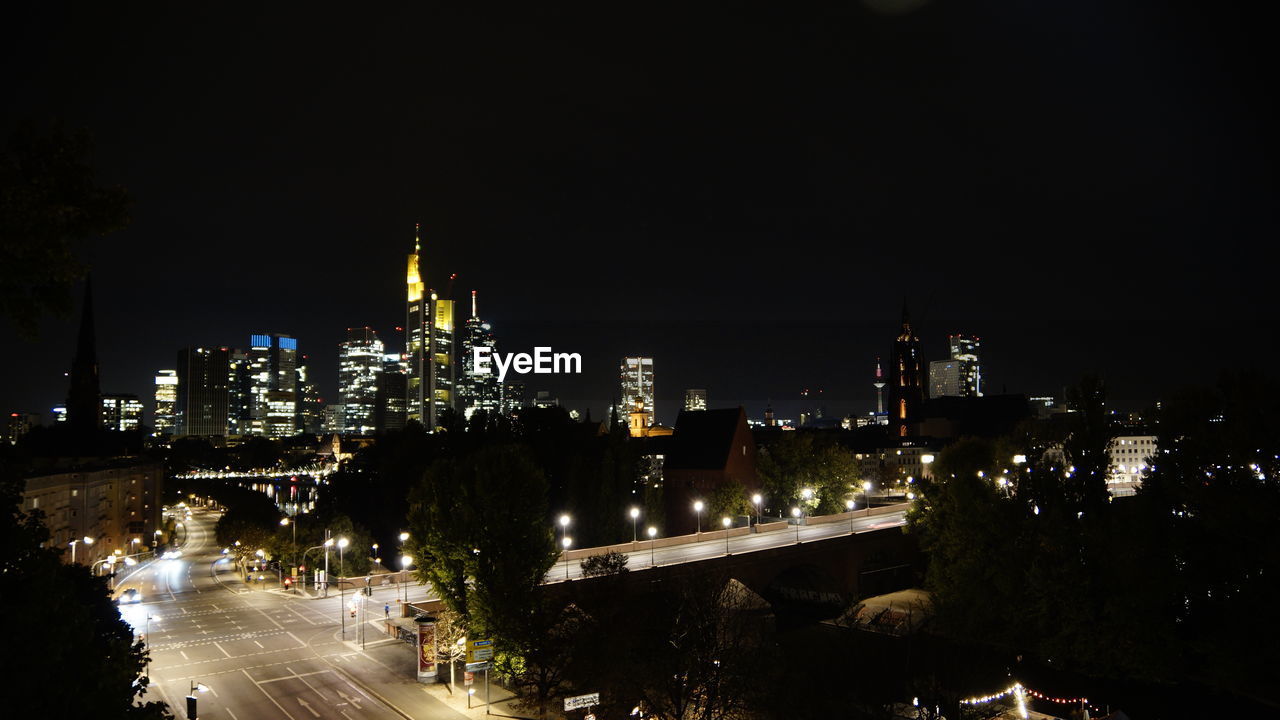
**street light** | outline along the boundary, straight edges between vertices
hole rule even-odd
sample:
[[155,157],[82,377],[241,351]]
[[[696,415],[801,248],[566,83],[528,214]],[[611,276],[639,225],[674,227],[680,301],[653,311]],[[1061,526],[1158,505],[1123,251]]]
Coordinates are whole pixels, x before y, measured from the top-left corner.
[[297,525],[296,521],[291,523],[289,517],[281,518],[280,524],[283,526],[287,526],[292,525],[292,531],[293,567],[295,572],[298,565],[297,558],[297,550],[296,537]]
[[345,593],[345,586],[342,581],[345,576],[344,549],[349,545],[349,540],[345,537],[340,537],[337,541],[340,557],[340,575],[339,579],[340,595],[340,619],[342,624],[341,637],[345,641],[345,620],[346,616]]
[[726,551],[726,555],[729,555],[729,531],[732,521],[728,516],[722,517],[722,524],[724,531]]
[[694,503],[693,507],[695,511],[697,518],[697,535],[700,536],[700,524],[701,514],[704,508],[704,504],[700,499]]
[[189,694],[186,698],[187,704],[187,714],[188,720],[197,720],[198,717],[196,692],[204,693],[209,690],[208,686],[191,680]]
[[657,566],[654,558],[654,543],[657,533],[657,528],[653,526],[648,526],[647,533],[650,540],[651,548],[651,567]]
[[559,517],[558,522],[561,528],[562,542],[567,535],[567,528],[571,521],[569,514],[563,514]]
[[632,507],[629,512],[631,518],[633,522],[633,545],[637,540],[637,522],[640,512],[639,507]]
[[852,534],[854,531],[853,515],[853,511],[855,504],[852,499],[847,499],[845,502],[845,506],[850,515],[850,533]]
[[799,519],[800,519],[802,512],[799,507],[793,507],[791,512],[794,519],[795,517],[796,539],[797,545],[800,541],[799,533],[800,523]]
[[868,494],[872,487],[872,481],[864,481],[863,485],[864,493],[864,504],[866,504],[866,514],[869,518],[870,507]]
[[[407,554],[401,556],[400,561],[402,567],[402,571],[407,575],[408,568],[413,563],[413,558]],[[407,580],[401,584],[405,587],[405,597],[404,601],[407,605]]]
[[92,545],[94,541],[92,537],[86,536],[81,539],[74,539],[69,542],[72,550],[72,556],[71,563],[75,565],[76,559],[76,545],[81,542],[86,545]]
[[[403,545],[410,538],[410,533],[401,531],[398,536],[399,542],[399,551],[403,557],[404,554]],[[407,603],[407,572],[401,572],[401,583],[406,584],[405,593],[405,600]]]
[[565,558],[566,576],[565,574],[566,581],[569,580],[569,558],[567,553],[572,542],[572,539],[566,536],[562,538],[562,542]]
[[752,496],[752,501],[756,509],[756,524],[760,524],[762,498],[761,494],[757,493]]

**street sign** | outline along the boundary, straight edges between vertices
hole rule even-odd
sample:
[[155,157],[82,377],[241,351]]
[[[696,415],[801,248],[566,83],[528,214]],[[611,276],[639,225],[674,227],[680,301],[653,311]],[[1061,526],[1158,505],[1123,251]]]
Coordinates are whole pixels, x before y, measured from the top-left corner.
[[472,662],[465,665],[465,670],[469,672],[474,672],[488,670],[492,664],[491,662]]
[[600,704],[600,696],[598,692],[589,694],[565,698],[564,703],[565,711],[568,711]]
[[493,639],[468,640],[466,657],[467,663],[474,663],[492,659],[494,652]]
[[470,671],[466,671],[464,674],[464,686],[471,686],[474,682],[474,672]]

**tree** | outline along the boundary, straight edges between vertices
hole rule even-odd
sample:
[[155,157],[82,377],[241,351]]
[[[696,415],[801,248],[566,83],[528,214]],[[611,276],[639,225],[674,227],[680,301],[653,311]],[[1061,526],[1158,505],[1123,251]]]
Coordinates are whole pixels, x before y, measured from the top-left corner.
[[80,242],[124,228],[128,222],[129,200],[123,188],[98,186],[88,162],[91,146],[87,132],[70,131],[58,122],[40,128],[28,122],[16,131],[0,161],[0,314],[10,318],[25,336],[34,337],[38,318],[46,312],[67,313],[71,306],[71,286],[84,275],[84,266],[74,256]]
[[600,555],[594,555],[581,560],[580,565],[584,577],[596,577],[612,575],[619,575],[627,572],[628,556],[616,551],[611,551]]
[[[0,662],[0,671],[14,690],[6,697],[6,714],[21,717],[172,718],[165,704],[157,702],[139,703],[150,681],[142,674],[148,655],[142,642],[133,642],[133,630],[124,622],[113,602],[104,577],[93,577],[86,566],[63,564],[61,549],[48,548],[50,537],[39,512],[25,513],[19,510],[21,481],[15,468],[0,460],[0,548],[0,597],[6,598],[2,629],[10,650]],[[43,692],[58,678],[71,678],[75,691]]]
[[[781,434],[777,441],[763,448],[758,461],[758,471],[763,483],[765,509],[774,514],[785,515],[792,506],[802,505],[807,514],[819,513],[824,514],[844,511],[844,501],[852,496],[861,479],[861,475],[853,454],[833,441],[816,441],[813,434],[805,432],[787,432]],[[807,501],[801,496],[804,489],[812,490],[812,495]]]

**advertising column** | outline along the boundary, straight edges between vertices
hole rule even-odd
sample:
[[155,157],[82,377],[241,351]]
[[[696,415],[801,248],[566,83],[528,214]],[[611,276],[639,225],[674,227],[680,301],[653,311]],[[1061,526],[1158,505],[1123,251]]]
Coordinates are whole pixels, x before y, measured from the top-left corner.
[[416,621],[418,626],[417,649],[417,674],[419,682],[428,683],[435,682],[437,677],[437,654],[435,624],[434,618],[425,617]]

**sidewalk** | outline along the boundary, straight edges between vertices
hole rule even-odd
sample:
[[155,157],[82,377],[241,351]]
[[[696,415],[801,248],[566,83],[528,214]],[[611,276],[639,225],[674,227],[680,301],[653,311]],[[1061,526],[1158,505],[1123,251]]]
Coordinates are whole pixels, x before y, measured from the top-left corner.
[[[493,705],[485,705],[485,679],[483,671],[474,673],[472,686],[466,686],[463,662],[458,662],[454,676],[454,684],[450,685],[450,671],[447,663],[438,666],[438,681],[430,684],[420,683],[416,676],[416,646],[386,632],[404,630],[404,637],[416,637],[416,626],[411,618],[390,618],[378,617],[366,621],[364,649],[358,639],[358,628],[348,628],[346,646],[368,659],[371,663],[348,663],[342,668],[367,687],[377,690],[384,700],[397,705],[408,715],[419,717],[419,710],[430,710],[421,706],[425,695],[457,716],[467,718],[501,717],[510,718],[532,718],[531,714],[518,711],[513,707],[515,696],[498,683],[491,673],[488,691]],[[475,691],[468,708],[468,689]]]

